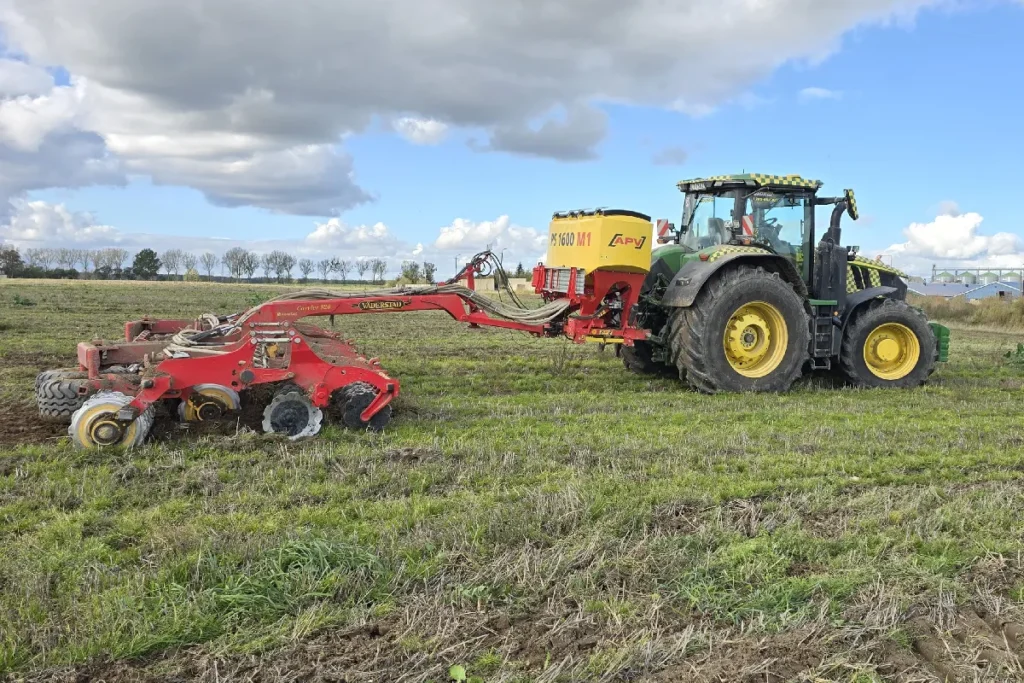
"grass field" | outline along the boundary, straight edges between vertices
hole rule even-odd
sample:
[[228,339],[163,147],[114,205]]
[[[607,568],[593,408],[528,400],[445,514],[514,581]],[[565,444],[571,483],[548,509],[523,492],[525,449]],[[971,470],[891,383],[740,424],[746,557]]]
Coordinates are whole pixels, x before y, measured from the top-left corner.
[[120,336],[123,320],[143,314],[177,317],[239,310],[283,288],[191,284],[55,283],[0,280],[0,403],[5,411],[0,447],[0,668],[11,680],[398,681],[492,681],[612,680],[866,683],[881,681],[1021,681],[1024,638],[1024,456],[1024,359],[1010,354],[1024,334],[954,327],[951,357],[925,389],[899,392],[835,389],[825,377],[807,380],[786,396],[700,396],[672,381],[629,375],[613,352],[494,330],[470,331],[438,313],[353,316],[338,323],[403,383],[393,422],[384,434],[357,434],[330,426],[314,441],[285,443],[243,430],[196,437],[173,427],[140,451],[112,454],[79,453],[68,446],[60,429],[34,419],[32,381],[38,370],[72,364],[77,340]]

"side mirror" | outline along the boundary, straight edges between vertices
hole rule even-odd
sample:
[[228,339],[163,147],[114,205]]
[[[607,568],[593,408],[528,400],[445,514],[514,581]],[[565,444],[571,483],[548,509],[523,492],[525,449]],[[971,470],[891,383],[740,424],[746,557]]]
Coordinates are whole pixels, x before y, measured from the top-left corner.
[[847,206],[847,212],[851,219],[855,221],[859,219],[859,213],[854,192],[851,188],[844,191],[844,195]]
[[675,226],[666,219],[658,219],[656,223],[656,234],[658,244],[666,244],[674,241],[676,229]]

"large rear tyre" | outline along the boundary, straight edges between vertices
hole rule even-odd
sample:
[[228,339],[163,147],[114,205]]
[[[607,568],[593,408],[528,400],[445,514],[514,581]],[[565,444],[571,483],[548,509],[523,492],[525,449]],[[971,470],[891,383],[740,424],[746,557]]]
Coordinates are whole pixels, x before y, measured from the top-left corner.
[[923,385],[934,371],[938,358],[938,350],[934,333],[924,314],[903,301],[884,299],[873,302],[858,312],[846,329],[840,357],[840,365],[844,375],[854,386],[876,388],[888,387],[899,388],[911,388]]
[[691,386],[702,393],[735,392],[786,392],[802,372],[809,355],[809,321],[804,302],[791,285],[779,276],[760,267],[741,265],[721,272],[707,282],[691,307],[673,310],[669,320],[670,357]]
[[678,374],[674,366],[652,360],[653,346],[650,342],[642,341],[636,341],[632,347],[621,345],[619,352],[621,358],[626,369],[636,374],[647,375],[653,375],[674,376]]

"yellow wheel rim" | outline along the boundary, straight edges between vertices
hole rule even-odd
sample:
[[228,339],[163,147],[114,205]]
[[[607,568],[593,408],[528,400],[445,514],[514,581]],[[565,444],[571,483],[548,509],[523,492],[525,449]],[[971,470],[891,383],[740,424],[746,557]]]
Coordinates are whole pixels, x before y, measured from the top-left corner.
[[787,351],[789,342],[788,328],[782,313],[774,305],[760,301],[745,304],[735,311],[727,323],[723,341],[726,358],[733,370],[744,377],[755,379],[766,377],[776,370],[781,365]]
[[[192,393],[206,397],[215,401],[220,405],[222,413],[228,413],[236,408],[237,399],[237,395],[233,395],[228,388],[210,385],[198,388]],[[184,408],[181,414],[185,420],[191,422],[204,421],[203,417],[200,413],[199,407],[191,400],[184,402]]]
[[83,448],[100,448],[133,442],[138,428],[137,423],[133,421],[122,433],[120,427],[116,421],[116,414],[124,406],[115,402],[97,404],[87,409],[77,422],[74,434],[76,440]]
[[864,345],[863,354],[866,365],[870,372],[880,379],[891,381],[902,379],[911,373],[918,363],[921,353],[920,341],[915,333],[905,325],[890,322],[879,325],[868,335]]

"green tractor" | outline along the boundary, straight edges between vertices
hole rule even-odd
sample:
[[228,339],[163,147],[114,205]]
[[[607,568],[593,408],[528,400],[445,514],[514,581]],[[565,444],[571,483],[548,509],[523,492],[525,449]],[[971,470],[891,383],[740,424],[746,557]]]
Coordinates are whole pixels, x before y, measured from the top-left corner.
[[[928,320],[922,311],[906,303],[907,284],[901,271],[858,255],[858,248],[841,246],[841,224],[844,214],[857,221],[858,213],[853,190],[845,190],[843,197],[818,197],[822,182],[795,176],[743,174],[682,181],[677,185],[685,196],[681,227],[659,222],[657,239],[663,245],[653,251],[652,266],[630,322],[653,332],[651,339],[619,350],[627,369],[642,373],[677,373],[699,392],[784,392],[805,372],[837,369],[853,385],[863,387],[916,387],[926,382],[938,363],[948,360],[949,329]],[[821,206],[834,206],[829,226],[816,242],[815,210]]]

